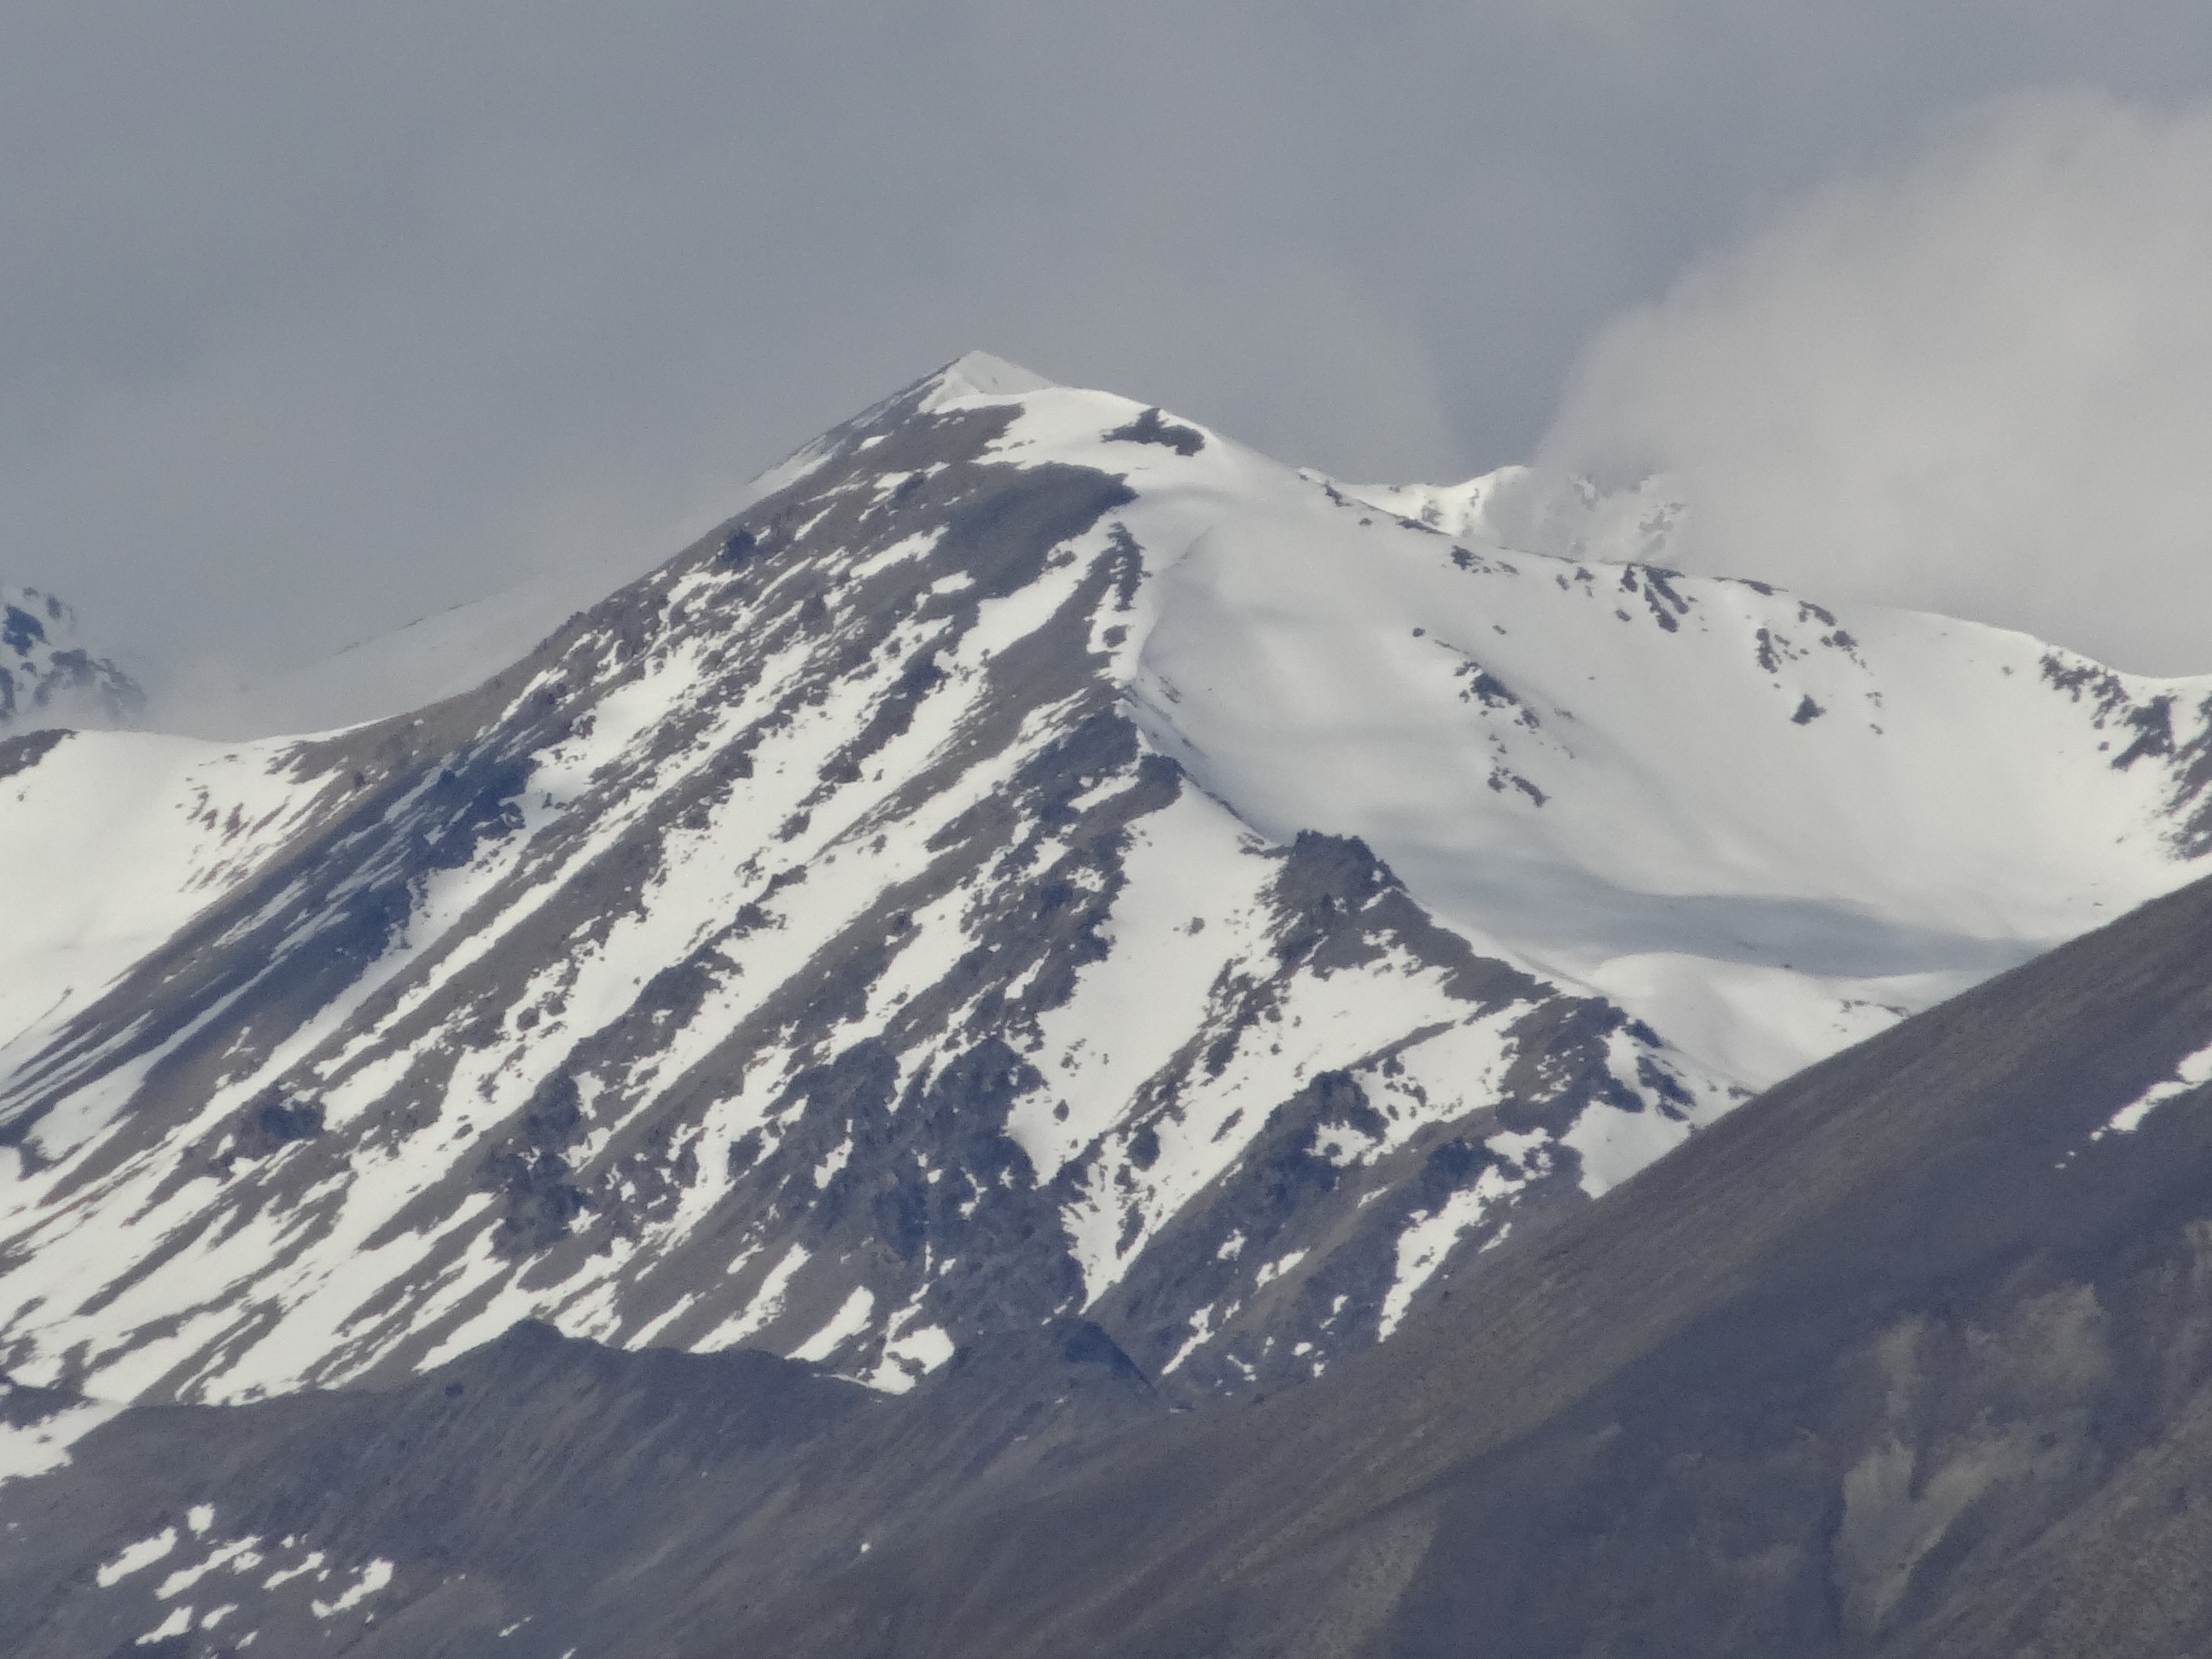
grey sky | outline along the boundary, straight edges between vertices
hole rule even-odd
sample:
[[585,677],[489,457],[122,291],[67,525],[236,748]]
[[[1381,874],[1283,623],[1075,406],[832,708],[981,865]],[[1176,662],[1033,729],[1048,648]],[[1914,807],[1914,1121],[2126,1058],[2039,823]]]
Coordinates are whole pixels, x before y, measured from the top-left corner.
[[17,1],[0,9],[0,487],[8,507],[0,572],[59,590],[122,650],[171,674],[216,659],[257,670],[301,659],[547,567],[632,569],[796,442],[969,346],[1176,406],[1283,457],[1353,477],[1458,477],[1534,451],[1584,340],[1832,173],[1905,143],[1946,112],[2020,85],[2079,82],[2152,106],[2185,105],[2212,88],[2212,13],[2200,4],[1628,3],[1115,5],[385,3],[364,7]]
[[1700,259],[1662,296],[1607,322],[1582,353],[1539,457],[1565,471],[1602,477],[1663,472],[1692,510],[1668,556],[1701,569],[1759,577],[1822,598],[1871,599],[1998,622],[2142,672],[2212,672],[2212,105],[2172,115],[2075,89],[2022,93],[1976,105],[1904,150],[1802,194],[1748,234]]

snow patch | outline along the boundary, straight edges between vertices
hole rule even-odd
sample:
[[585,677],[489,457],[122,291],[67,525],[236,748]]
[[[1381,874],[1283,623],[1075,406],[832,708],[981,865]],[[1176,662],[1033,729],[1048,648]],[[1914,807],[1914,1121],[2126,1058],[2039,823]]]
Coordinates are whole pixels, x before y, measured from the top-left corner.
[[19,1425],[0,1423],[0,1484],[45,1474],[70,1462],[69,1447],[123,1409],[119,1403],[86,1401],[67,1407],[41,1420]]
[[328,1602],[317,1600],[311,1601],[310,1609],[317,1619],[327,1619],[349,1610],[373,1595],[385,1589],[392,1582],[394,1568],[391,1561],[380,1558],[371,1561],[362,1569],[358,1578],[338,1598]]
[[94,1580],[100,1588],[108,1588],[168,1555],[179,1541],[176,1528],[168,1526],[158,1533],[125,1547],[112,1560],[98,1567]]
[[815,1364],[826,1360],[845,1343],[868,1327],[876,1299],[872,1291],[864,1286],[854,1289],[828,1322],[787,1357]]
[[185,1634],[193,1627],[195,1616],[193,1608],[183,1605],[173,1610],[159,1626],[137,1638],[135,1645],[144,1646]]
[[2089,1138],[2094,1141],[2112,1134],[2132,1134],[2154,1109],[2161,1105],[2212,1083],[2212,1043],[2179,1060],[2168,1078],[2155,1084],[2118,1111]]

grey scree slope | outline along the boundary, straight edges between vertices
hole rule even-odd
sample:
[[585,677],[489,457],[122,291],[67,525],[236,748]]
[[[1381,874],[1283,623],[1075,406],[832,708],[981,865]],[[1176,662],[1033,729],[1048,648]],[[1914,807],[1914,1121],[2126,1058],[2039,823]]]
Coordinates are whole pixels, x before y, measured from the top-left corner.
[[[313,1392],[238,1407],[135,1407],[78,1443],[64,1468],[0,1487],[0,1648],[14,1659],[73,1659],[113,1652],[154,1659],[345,1654],[354,1659],[670,1653],[790,1588],[829,1576],[881,1540],[918,1532],[1060,1478],[1167,1407],[1101,1331],[1079,1321],[975,1343],[908,1395],[894,1398],[756,1350],[705,1355],[610,1350],[528,1323],[425,1376],[383,1392]],[[23,1389],[0,1401],[26,1421],[68,1408],[64,1396]]]
[[[1689,1100],[1668,1050],[1612,1006],[1539,982],[1437,925],[1358,842],[1312,835],[1270,847],[1139,743],[1117,672],[1142,551],[1113,515],[1130,493],[1112,472],[994,455],[1009,407],[936,408],[933,378],[827,436],[805,476],[585,615],[473,695],[284,753],[302,823],[285,848],[15,1069],[0,1106],[0,1138],[52,1171],[53,1188],[0,1240],[0,1366],[109,1394],[100,1366],[128,1362],[137,1398],[186,1400],[400,1376],[532,1312],[617,1345],[805,1346],[842,1373],[908,1381],[955,1344],[1088,1310],[1146,1372],[1191,1392],[1277,1385],[1373,1340],[1407,1222],[1501,1171],[1484,1138],[1506,1129],[1543,1143],[1511,1171],[1521,1218],[1583,1202],[1564,1131],[1590,1104],[1677,1116]],[[1036,1169],[1006,1126],[1081,1056],[1038,1036],[1121,927],[1132,836],[1173,820],[1259,878],[1242,933],[1222,926],[1209,988],[1147,1017],[1172,1027],[1171,1056],[1060,1170]],[[1467,1099],[1404,1097],[1398,1052],[1473,1019],[1494,1022],[1514,1055],[1498,1087]],[[1163,1151],[1196,1102],[1287,1050],[1304,1056],[1306,1079],[1230,1115],[1212,1139],[1219,1171],[1187,1194]],[[1292,992],[1328,980],[1404,1024],[1349,1039],[1283,1016]],[[1093,1303],[1070,1218],[1089,1204],[1116,1260],[1110,1289]],[[1120,441],[1147,456],[1188,456],[1207,440],[1156,416]],[[720,908],[685,914],[664,896],[719,860]],[[988,601],[1036,596],[1021,629],[990,634]],[[41,1265],[91,1261],[100,1276],[50,1289]],[[1456,1261],[1495,1242],[1503,1210],[1458,1241]],[[708,1129],[736,1109],[754,1126],[718,1142]],[[1331,1155],[1344,1142],[1389,1146],[1365,1161]],[[117,1127],[86,1139],[84,1102]]]
[[[265,1629],[258,1653],[932,1656],[1884,1655],[2174,1655],[2212,1644],[2212,1115],[2205,1086],[2176,1094],[2128,1134],[2097,1132],[2212,1040],[2212,883],[2200,883],[1798,1076],[1429,1306],[1396,1338],[1287,1393],[1172,1414],[1098,1328],[1073,1321],[978,1344],[904,1396],[886,1398],[771,1356],[614,1352],[532,1327],[386,1392],[309,1395],[233,1407],[142,1406],[91,1431],[62,1472],[0,1489],[0,1644],[24,1656],[151,1650],[161,1659],[222,1653],[228,1633]],[[137,1647],[167,1613],[220,1601],[235,1609],[218,1627]],[[173,1553],[117,1577],[125,1546],[167,1530]],[[380,1562],[385,1587],[361,1607],[334,1604]],[[3,1404],[33,1417],[65,1403],[30,1391]],[[228,1562],[246,1546],[260,1553],[240,1587]]]

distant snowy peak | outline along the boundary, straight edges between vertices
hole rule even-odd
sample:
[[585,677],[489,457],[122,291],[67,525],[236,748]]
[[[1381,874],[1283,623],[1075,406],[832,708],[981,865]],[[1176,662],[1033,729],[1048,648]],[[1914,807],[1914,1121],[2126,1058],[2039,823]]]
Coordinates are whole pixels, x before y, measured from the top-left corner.
[[1676,481],[1662,474],[1628,486],[1606,489],[1587,478],[1531,466],[1513,465],[1456,484],[1347,484],[1307,474],[1352,499],[1458,540],[1481,546],[1567,559],[1664,565],[1679,544],[1689,512]]
[[111,660],[94,655],[82,641],[75,612],[57,597],[36,588],[0,586],[0,732],[58,726],[119,727],[136,724],[143,718],[146,699],[138,685]]

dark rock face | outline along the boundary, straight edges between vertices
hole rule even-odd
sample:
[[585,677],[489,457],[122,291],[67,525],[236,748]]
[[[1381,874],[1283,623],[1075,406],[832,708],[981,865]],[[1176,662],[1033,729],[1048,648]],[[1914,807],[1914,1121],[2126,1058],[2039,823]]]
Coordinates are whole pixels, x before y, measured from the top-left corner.
[[42,1423],[78,1401],[77,1397],[61,1391],[38,1388],[0,1376],[0,1423],[14,1428],[28,1428]]
[[1132,421],[1105,434],[1109,441],[1159,444],[1185,457],[1196,454],[1205,445],[1204,435],[1195,428],[1164,419],[1159,408],[1148,408]]
[[310,1139],[324,1131],[324,1109],[313,1101],[270,1097],[249,1109],[239,1121],[228,1152],[234,1158],[252,1159],[267,1157],[289,1142]]
[[65,728],[46,728],[0,739],[0,779],[9,776],[35,765],[70,734]]

